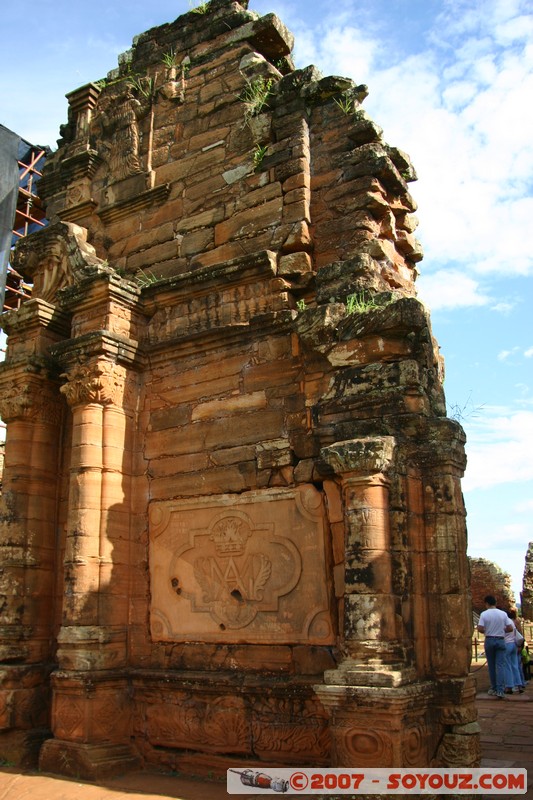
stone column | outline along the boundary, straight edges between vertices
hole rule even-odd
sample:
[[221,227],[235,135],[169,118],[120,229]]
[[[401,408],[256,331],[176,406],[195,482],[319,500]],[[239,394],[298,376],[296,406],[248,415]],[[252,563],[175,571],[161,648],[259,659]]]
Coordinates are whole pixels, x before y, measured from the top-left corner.
[[85,365],[71,368],[67,373],[68,381],[61,389],[72,409],[73,423],[68,521],[65,555],[65,577],[63,619],[58,639],[59,672],[53,676],[53,702],[52,727],[55,738],[46,742],[41,751],[40,768],[93,779],[136,763],[128,746],[130,709],[124,673],[127,657],[127,598],[128,592],[130,495],[131,406],[127,398],[130,379],[126,368],[100,356]]
[[321,457],[335,472],[342,488],[345,533],[344,596],[340,601],[339,645],[344,656],[336,669],[324,672],[324,684],[315,686],[315,691],[328,712],[332,737],[332,759],[335,766],[366,767],[405,766],[428,763],[428,743],[431,739],[427,710],[433,687],[428,683],[413,683],[416,677],[414,667],[406,659],[400,604],[393,591],[389,492],[390,474],[395,468],[396,445],[394,437],[384,436],[338,442],[321,450]]
[[393,467],[395,444],[393,437],[386,436],[340,442],[322,449],[321,458],[334,470],[341,482],[344,511],[345,537],[344,591],[340,624],[341,646],[345,656],[342,669],[345,681],[362,685],[398,685],[413,678],[413,669],[406,668],[398,627],[401,623],[397,600],[393,594],[388,471]]
[[529,542],[525,557],[525,562],[523,578],[523,587],[520,595],[521,605],[521,612],[524,619],[530,622],[533,621],[533,542]]
[[[124,483],[129,483],[130,475],[125,472],[123,462],[132,448],[127,440],[128,416],[124,401],[128,378],[125,368],[101,358],[88,365],[76,367],[68,372],[69,380],[61,389],[72,409],[73,421],[69,506],[65,558],[65,595],[62,626],[59,636],[58,660],[61,669],[98,670],[122,667],[126,661],[126,641],[127,611],[124,599],[124,580],[117,580],[114,568],[126,568],[124,555],[116,565],[113,552],[116,539],[128,540],[128,514]],[[126,530],[116,531],[117,519],[126,525]],[[120,598],[120,612],[114,605],[115,597]]]

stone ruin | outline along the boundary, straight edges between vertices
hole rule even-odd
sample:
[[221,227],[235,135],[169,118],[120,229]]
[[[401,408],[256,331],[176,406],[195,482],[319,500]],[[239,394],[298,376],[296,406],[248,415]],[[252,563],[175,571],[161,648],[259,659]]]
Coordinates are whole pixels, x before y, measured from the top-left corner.
[[525,562],[521,598],[521,613],[523,618],[529,621],[533,621],[533,542],[529,542],[525,558]]
[[479,758],[474,682],[469,676],[472,624],[461,479],[465,466],[463,431],[446,416],[441,363],[427,311],[414,295],[421,250],[413,235],[415,205],[406,185],[416,177],[407,155],[388,143],[361,106],[367,89],[341,77],[323,77],[316,68],[294,69],[291,35],[275,15],[249,12],[246,2],[213,1],[140,36],[109,77],[69,93],[68,121],[39,186],[51,224],[18,245],[15,268],[34,284],[32,299],[4,317],[9,349],[0,373],[1,413],[7,432],[1,516],[0,756],[22,764],[37,758],[46,771],[96,779],[134,765],[215,775],[234,765],[475,766]]
[[476,557],[469,557],[471,584],[472,608],[478,615],[487,608],[483,599],[489,594],[494,596],[498,607],[505,610],[516,609],[516,601],[512,586],[510,574],[503,571],[501,567],[488,559]]

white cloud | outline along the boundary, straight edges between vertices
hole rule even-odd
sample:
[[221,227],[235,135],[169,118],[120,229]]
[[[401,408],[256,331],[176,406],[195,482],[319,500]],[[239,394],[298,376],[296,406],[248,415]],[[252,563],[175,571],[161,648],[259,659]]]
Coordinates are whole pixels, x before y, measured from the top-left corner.
[[312,63],[318,66],[324,74],[332,74],[350,77],[358,83],[364,83],[371,71],[372,65],[378,56],[381,44],[367,35],[364,30],[349,25],[341,26],[337,20],[335,24],[326,23],[313,31],[303,30],[297,33],[295,45],[295,59],[300,64],[307,64]]
[[418,296],[432,311],[462,307],[481,306],[488,304],[489,299],[480,288],[478,282],[472,278],[458,271],[452,269],[448,270],[440,270],[431,274],[421,276],[417,282]]
[[533,481],[533,411],[510,411],[504,414],[498,409],[485,408],[482,414],[465,422],[464,426],[467,433],[467,452],[468,464],[462,488],[466,492],[481,488],[487,489],[503,483]]
[[515,307],[516,303],[508,301],[501,301],[491,306],[491,310],[504,314],[509,314]]
[[[533,533],[531,526],[526,523],[513,522],[502,526],[498,525],[492,530],[485,531],[480,543],[484,552],[491,550],[494,552],[502,551],[507,553],[511,550],[518,551],[521,555],[525,550],[524,543],[528,543],[528,537]],[[498,557],[493,559],[499,564]]]
[[[307,63],[315,63],[327,74],[344,74],[369,85],[370,95],[364,105],[376,122],[383,127],[386,140],[411,154],[420,179],[412,191],[419,205],[420,235],[428,264],[438,267],[453,260],[472,276],[472,282],[456,295],[458,306],[488,302],[474,276],[523,275],[533,274],[533,258],[526,236],[533,214],[533,197],[529,196],[533,177],[533,105],[525,100],[533,94],[533,45],[529,44],[533,27],[533,15],[525,0],[486,0],[474,7],[470,0],[444,0],[445,10],[426,39],[427,46],[420,52],[403,59],[399,49],[353,24],[329,26],[326,22],[306,38]],[[444,307],[454,307],[453,298],[447,292]],[[439,277],[429,280],[434,286]]]
[[514,510],[520,513],[527,513],[533,511],[533,498],[519,503],[516,505]]
[[510,350],[504,350],[500,351],[497,356],[498,360],[503,361],[507,360],[509,357],[516,353],[519,349],[518,347],[515,347]]
[[[528,349],[524,351],[521,346],[515,346],[509,349],[503,349],[498,353],[497,358],[500,361],[506,361],[512,356],[516,356],[518,355],[525,358],[529,358],[533,357],[533,347]],[[521,361],[515,359],[514,364],[521,363]]]

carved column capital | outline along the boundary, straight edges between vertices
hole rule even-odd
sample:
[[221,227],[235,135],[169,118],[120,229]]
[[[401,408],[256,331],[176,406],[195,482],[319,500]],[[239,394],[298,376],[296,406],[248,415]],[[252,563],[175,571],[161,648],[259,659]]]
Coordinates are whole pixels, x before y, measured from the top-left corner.
[[60,424],[62,409],[59,395],[54,393],[42,382],[29,382],[14,384],[10,389],[3,391],[0,400],[0,417],[6,424],[18,420],[46,422],[52,424]]
[[8,423],[16,419],[23,419],[30,416],[34,398],[32,397],[29,384],[22,386],[14,386],[0,397],[0,416],[4,422]]
[[124,367],[107,361],[100,360],[92,364],[77,364],[61,376],[68,380],[60,389],[70,406],[74,407],[86,403],[95,403],[103,405],[113,405],[120,406],[127,405],[131,394],[132,384]]
[[391,436],[384,436],[380,437],[367,437],[342,441],[321,449],[321,459],[340,476],[350,475],[359,476],[365,476],[386,473],[393,463],[395,448],[395,438]]

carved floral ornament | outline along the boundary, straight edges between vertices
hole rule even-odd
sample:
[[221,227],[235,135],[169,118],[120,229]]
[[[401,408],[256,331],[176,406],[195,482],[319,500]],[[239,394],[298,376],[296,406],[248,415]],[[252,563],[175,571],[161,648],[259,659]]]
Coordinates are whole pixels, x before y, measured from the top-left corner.
[[98,403],[104,405],[121,405],[131,391],[131,384],[127,377],[126,369],[108,361],[99,361],[93,364],[77,364],[68,372],[61,375],[68,380],[60,389],[71,407],[87,403]]

